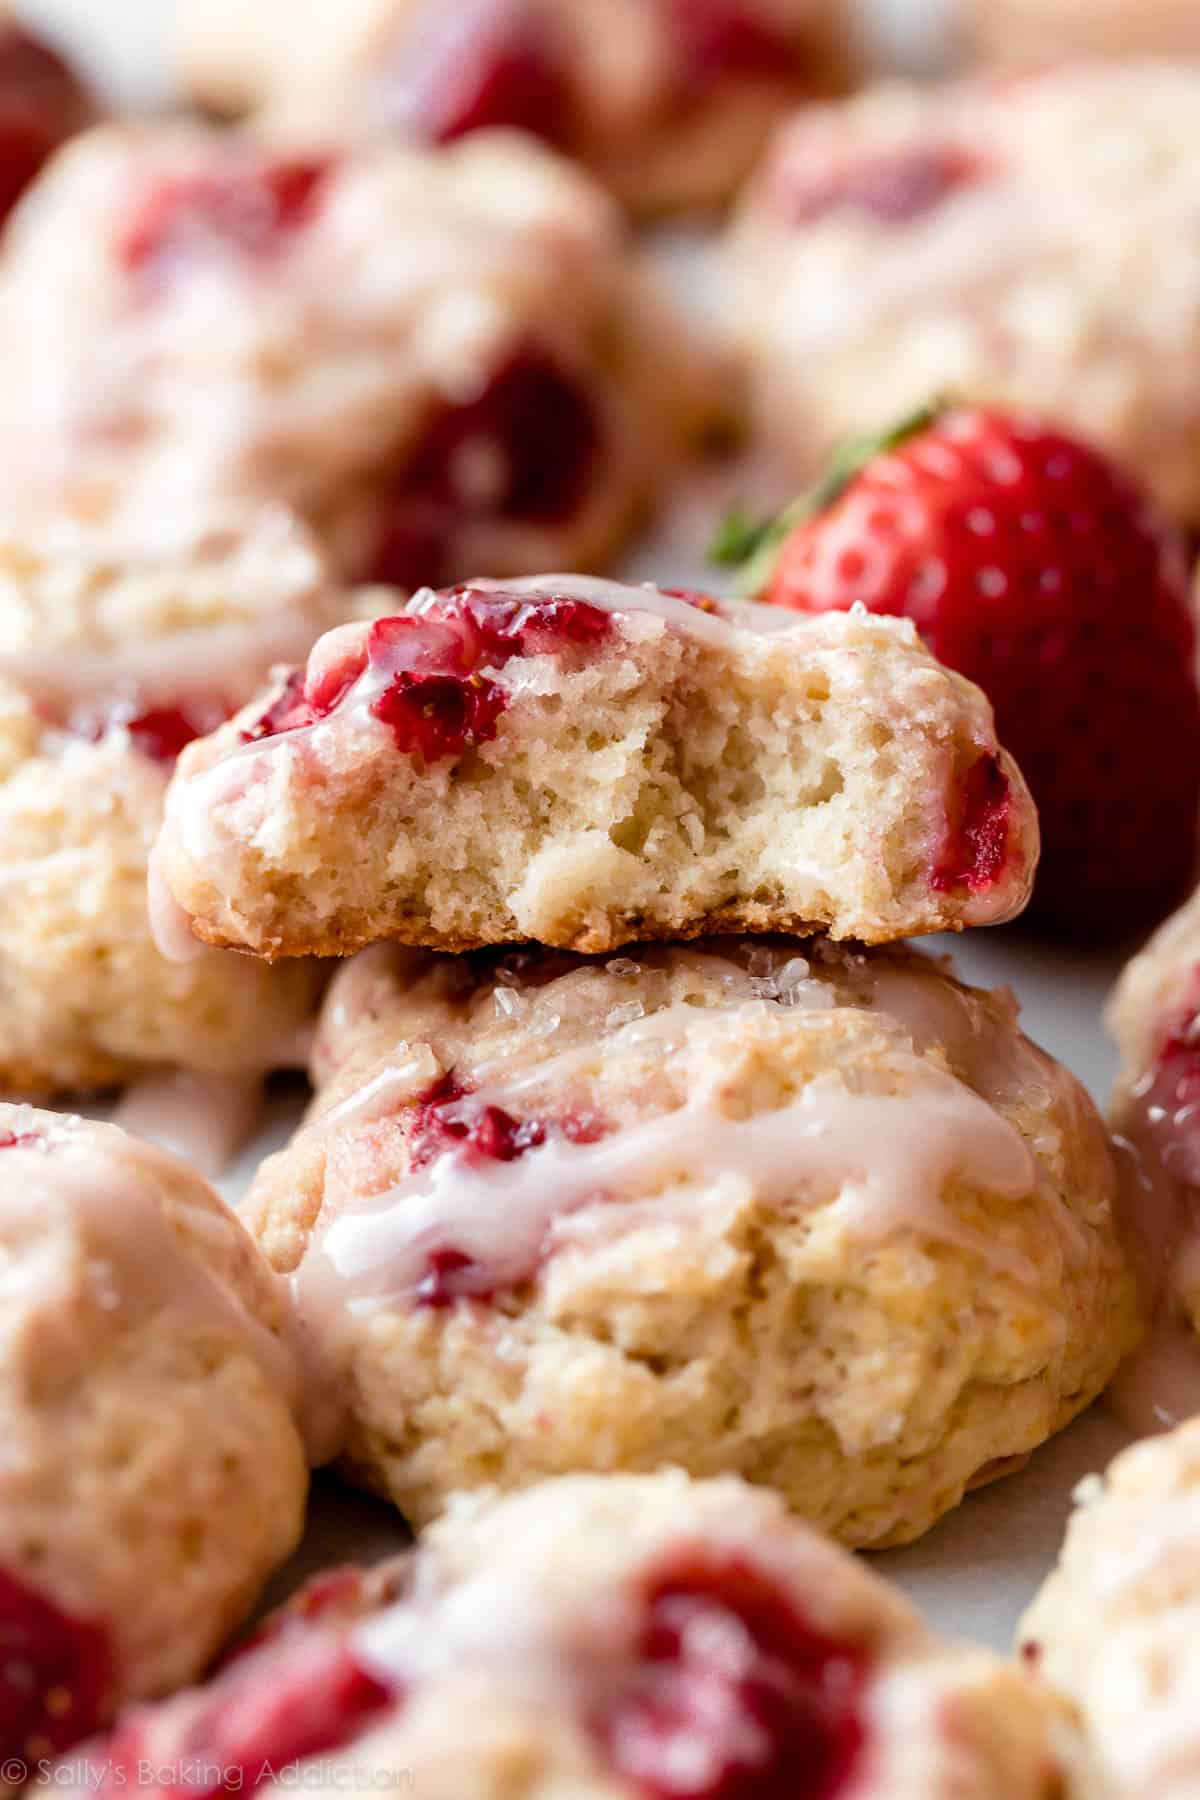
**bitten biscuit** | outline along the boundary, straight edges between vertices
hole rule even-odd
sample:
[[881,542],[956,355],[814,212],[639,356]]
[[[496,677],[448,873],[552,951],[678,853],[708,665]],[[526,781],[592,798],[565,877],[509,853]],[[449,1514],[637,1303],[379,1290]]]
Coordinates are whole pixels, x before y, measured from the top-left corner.
[[267,955],[339,954],[385,938],[451,950],[526,939],[588,951],[718,929],[815,929],[871,942],[1010,918],[1026,901],[1037,856],[1037,816],[1017,768],[997,745],[990,709],[978,689],[933,661],[908,623],[856,615],[799,616],[770,608],[565,577],[420,594],[403,615],[329,633],[276,692],[182,754],[155,853],[155,879],[177,902],[179,924],[205,940]]

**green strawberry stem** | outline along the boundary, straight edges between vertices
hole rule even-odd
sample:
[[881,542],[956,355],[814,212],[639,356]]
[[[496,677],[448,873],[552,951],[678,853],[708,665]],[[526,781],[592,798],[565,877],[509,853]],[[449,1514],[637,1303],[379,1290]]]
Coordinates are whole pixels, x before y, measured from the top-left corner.
[[736,590],[745,597],[758,597],[770,587],[779,550],[793,530],[832,506],[860,472],[877,456],[885,453],[931,426],[946,408],[946,401],[938,400],[921,407],[884,432],[849,437],[834,449],[825,471],[809,490],[776,514],[755,521],[741,506],[732,508],[718,528],[707,552],[716,565],[737,568]]

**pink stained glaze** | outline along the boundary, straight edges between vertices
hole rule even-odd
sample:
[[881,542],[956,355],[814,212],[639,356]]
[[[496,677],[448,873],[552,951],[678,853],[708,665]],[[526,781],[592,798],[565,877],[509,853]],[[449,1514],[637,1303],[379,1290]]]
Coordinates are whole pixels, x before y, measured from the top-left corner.
[[972,893],[984,892],[1002,878],[1007,865],[1011,802],[1010,784],[997,755],[990,752],[979,757],[969,770],[959,789],[957,816],[949,821],[929,885],[937,892],[946,892],[962,886]]
[[742,1554],[716,1556],[700,1548],[661,1574],[645,1598],[638,1661],[623,1689],[601,1712],[594,1726],[611,1766],[644,1800],[832,1800],[853,1790],[866,1738],[862,1701],[868,1669],[862,1650],[830,1639],[808,1623],[775,1583]]
[[136,200],[117,238],[117,257],[127,272],[140,280],[159,279],[216,250],[257,261],[277,255],[315,214],[330,164],[324,159],[283,159],[273,162],[245,161],[187,176],[165,176],[146,187]]
[[773,206],[791,225],[811,225],[837,213],[857,213],[885,226],[906,226],[936,211],[946,200],[984,178],[986,167],[975,153],[958,145],[934,145],[882,152],[814,177],[805,167],[781,169],[772,187]]

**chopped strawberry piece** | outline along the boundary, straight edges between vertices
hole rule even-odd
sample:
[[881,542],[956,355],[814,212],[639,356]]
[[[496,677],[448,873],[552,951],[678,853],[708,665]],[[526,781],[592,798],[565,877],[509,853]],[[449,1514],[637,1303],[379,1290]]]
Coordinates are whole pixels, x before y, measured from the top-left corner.
[[31,1763],[65,1749],[98,1728],[109,1696],[112,1672],[108,1634],[96,1623],[72,1618],[14,1574],[0,1569],[0,1760],[23,1759]]
[[0,1149],[20,1147],[32,1147],[45,1141],[36,1133],[15,1133],[10,1130],[2,1130],[0,1134]]
[[978,757],[962,783],[958,814],[949,825],[940,860],[930,879],[936,891],[948,891],[963,885],[973,893],[984,892],[1002,876],[1006,865],[1010,807],[1010,784],[995,753]]
[[1200,963],[1187,974],[1179,973],[1173,983],[1175,1002],[1160,1023],[1158,1048],[1135,1090],[1142,1120],[1160,1141],[1160,1158],[1175,1180],[1200,1189]]
[[420,756],[426,763],[461,754],[469,746],[489,741],[495,736],[496,722],[506,703],[503,693],[494,683],[474,674],[468,676],[423,674],[402,671],[395,676],[387,689],[371,706],[371,713],[390,728],[399,751]]
[[161,273],[217,248],[256,260],[276,254],[313,218],[330,164],[326,160],[294,160],[265,164],[233,163],[223,169],[161,179],[144,192],[118,239],[118,256],[124,267],[134,274]]
[[445,143],[481,129],[512,126],[560,146],[568,135],[570,95],[562,48],[552,17],[522,0],[457,0],[453,6],[428,1],[415,26],[405,19],[400,44],[376,90],[373,106],[384,123],[429,142]]
[[[608,1128],[596,1115],[566,1115],[552,1120],[518,1119],[496,1104],[472,1103],[470,1090],[451,1074],[441,1077],[413,1107],[408,1141],[410,1170],[418,1170],[447,1155],[458,1155],[468,1164],[483,1162],[511,1163],[546,1142],[551,1134],[577,1144],[592,1143],[605,1136]],[[426,1258],[426,1273],[414,1292],[418,1304],[439,1308],[450,1306],[459,1298],[490,1299],[498,1289],[490,1271],[455,1245],[433,1249]]]
[[426,1260],[427,1272],[416,1287],[415,1297],[418,1304],[435,1309],[443,1309],[464,1298],[488,1299],[493,1291],[479,1264],[463,1252],[449,1248],[432,1251]]
[[519,350],[474,401],[439,412],[398,475],[387,506],[387,521],[363,575],[407,588],[444,581],[453,575],[454,534],[462,523],[492,519],[555,525],[570,516],[584,500],[602,443],[598,413],[579,383],[533,347]]
[[533,597],[461,587],[437,596],[420,612],[376,620],[367,628],[364,647],[321,675],[315,685],[307,682],[303,671],[294,671],[257,719],[242,731],[243,740],[252,742],[314,724],[333,712],[366,669],[388,678],[369,703],[370,713],[390,728],[398,749],[429,762],[460,755],[469,746],[490,741],[507,702],[503,689],[478,671],[502,666],[512,658],[594,645],[609,630],[610,618],[603,610],[566,596]]
[[682,73],[682,83],[687,90],[703,89],[732,74],[780,77],[800,58],[797,48],[773,24],[767,8],[746,0],[657,0],[672,36]]
[[833,1800],[853,1789],[865,1740],[861,1701],[867,1672],[864,1654],[813,1629],[778,1588],[743,1555],[713,1558],[701,1553],[660,1578],[647,1596],[638,1659],[624,1690],[596,1722],[597,1732],[617,1775],[646,1800]]
[[850,165],[823,178],[806,180],[804,174],[786,173],[778,189],[780,207],[791,223],[809,224],[837,211],[857,211],[887,225],[908,224],[935,210],[953,194],[985,177],[985,165],[978,155],[960,146],[944,145],[891,152]]
[[[166,1704],[158,1711],[135,1709],[92,1757],[86,1786],[99,1794],[135,1787],[154,1800],[181,1793],[197,1800],[220,1794],[250,1794],[296,1763],[349,1744],[378,1714],[400,1702],[399,1692],[363,1667],[340,1639],[318,1629],[271,1641],[231,1662],[211,1687]],[[170,1733],[173,1706],[178,1714],[174,1738]]]
[[204,733],[205,725],[180,708],[150,708],[128,721],[127,729],[137,749],[153,759],[167,765],[173,764],[185,746]]
[[253,742],[313,723],[316,716],[304,696],[304,670],[296,669],[289,672],[280,691],[268,704],[256,721],[241,730],[242,741]]
[[469,1091],[452,1076],[443,1077],[414,1108],[415,1115],[409,1137],[410,1166],[416,1170],[457,1148],[490,1160],[509,1162],[545,1141],[546,1127],[541,1120],[518,1121],[497,1105],[486,1105],[473,1112],[465,1111],[461,1103],[469,1097]]
[[90,121],[93,109],[91,99],[71,69],[55,51],[13,23],[0,28],[0,220],[6,217],[19,197],[55,150]]

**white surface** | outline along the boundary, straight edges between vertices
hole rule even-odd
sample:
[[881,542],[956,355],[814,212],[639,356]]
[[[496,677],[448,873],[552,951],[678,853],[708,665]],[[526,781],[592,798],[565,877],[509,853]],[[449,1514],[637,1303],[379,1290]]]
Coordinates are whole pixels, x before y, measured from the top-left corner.
[[[900,1582],[942,1630],[1007,1648],[1015,1621],[1055,1557],[1073,1487],[1083,1474],[1102,1467],[1124,1438],[1119,1428],[1100,1410],[1094,1411],[1034,1457],[1026,1470],[975,1495],[916,1546],[875,1558],[876,1565]],[[1038,945],[1009,931],[973,934],[950,945],[963,976],[984,986],[1008,982],[1019,995],[1028,1032],[1071,1067],[1103,1103],[1116,1061],[1100,1027],[1101,1006],[1122,959],[1114,955],[1091,955]],[[20,9],[81,53],[114,97],[129,103],[156,104],[169,93],[167,52],[177,0],[25,0]],[[404,1542],[402,1530],[386,1507],[321,1480],[309,1534],[297,1560],[273,1588],[275,1597],[300,1575],[333,1560],[376,1556]],[[933,40],[919,26],[946,17],[948,0],[864,0],[884,25],[889,43],[909,43],[909,56],[918,59]],[[643,578],[663,573],[680,586],[697,576],[688,566],[696,541],[694,518],[675,525],[629,567]],[[296,1093],[275,1096],[266,1126],[225,1187],[231,1196],[241,1189],[258,1158],[284,1141],[302,1102]],[[711,519],[714,505],[710,492],[698,516]],[[691,287],[696,264],[688,261],[686,286]]]

